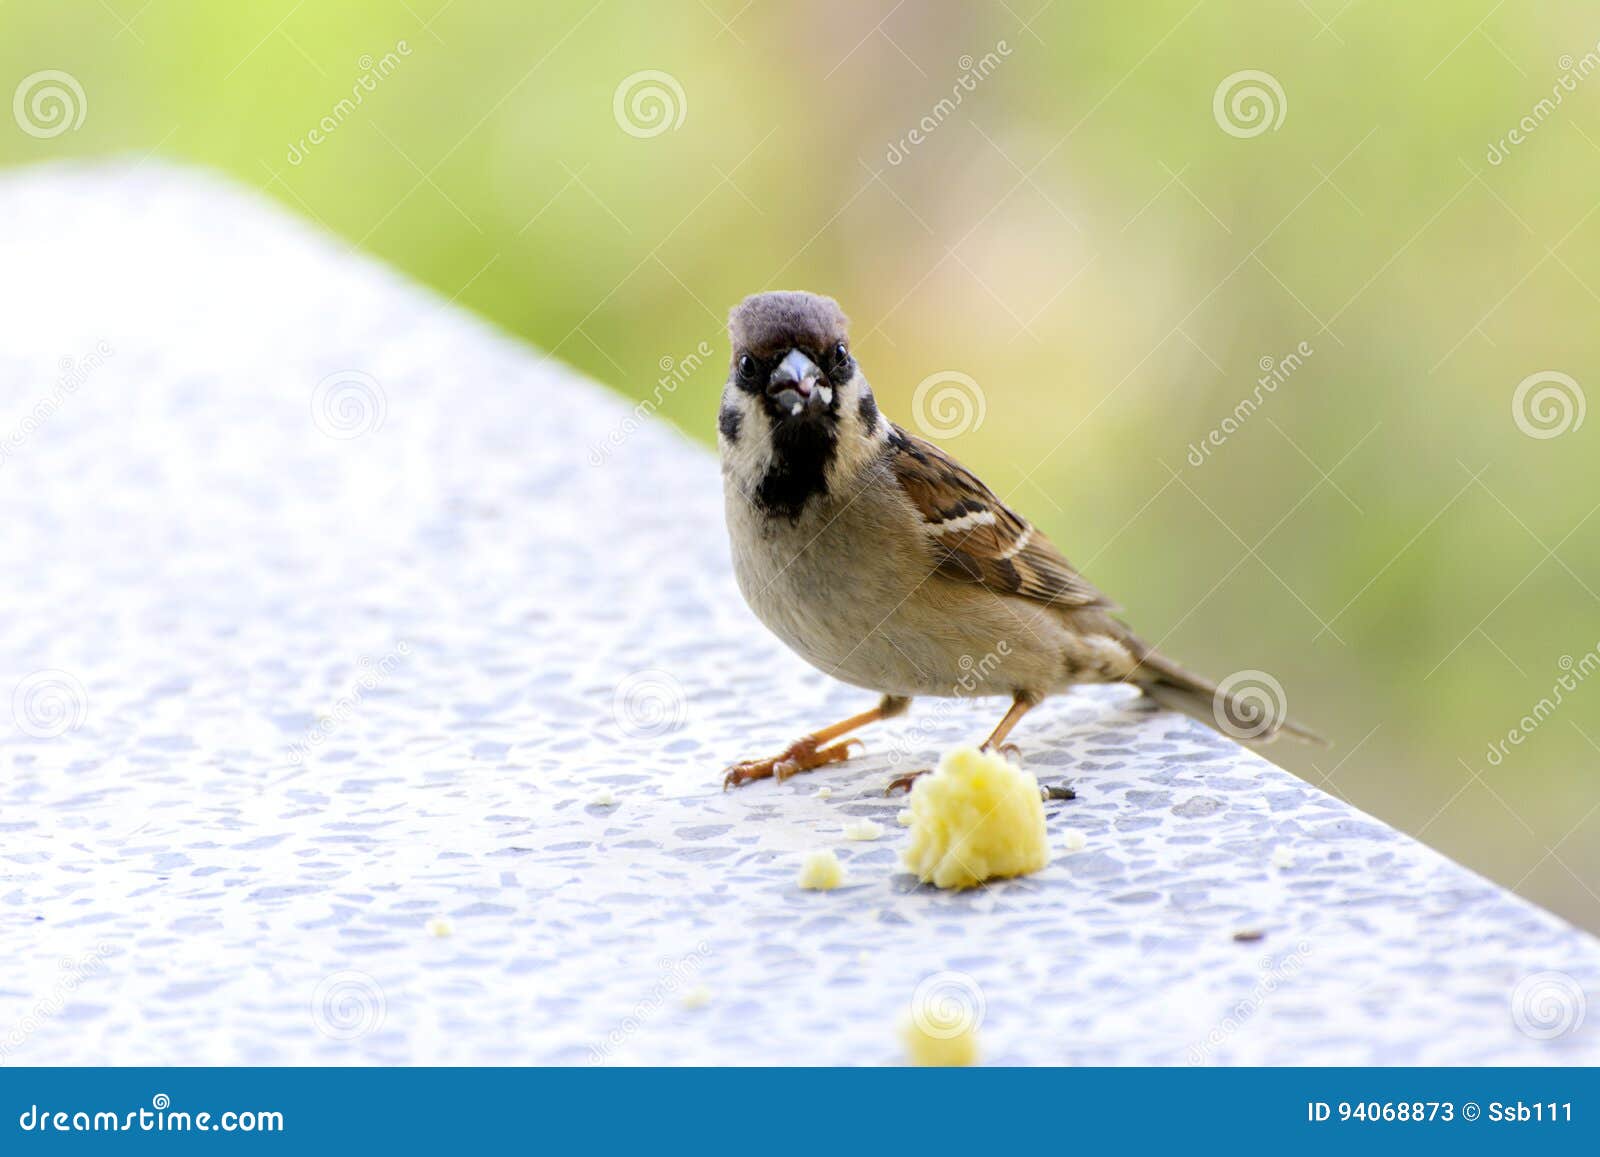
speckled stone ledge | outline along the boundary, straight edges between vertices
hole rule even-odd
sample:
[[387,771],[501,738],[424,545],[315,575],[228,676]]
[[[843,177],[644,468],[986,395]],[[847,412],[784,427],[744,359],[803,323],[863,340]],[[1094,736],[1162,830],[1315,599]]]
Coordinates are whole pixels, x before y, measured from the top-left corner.
[[[1232,744],[1113,690],[1058,699],[1026,721],[1030,768],[1074,783],[1079,799],[1048,805],[1056,859],[1042,875],[957,896],[920,888],[897,869],[899,804],[880,795],[887,777],[987,728],[990,707],[930,704],[868,736],[869,756],[813,776],[722,794],[719,769],[866,701],[792,659],[747,613],[732,586],[711,456],[604,391],[248,193],[204,176],[149,165],[19,170],[0,180],[0,489],[5,503],[0,628],[0,1049],[3,1063],[882,1063],[900,1059],[895,1030],[919,984],[981,1010],[984,1056],[995,1063],[1503,1063],[1600,1061],[1600,1010],[1579,1021],[1600,980],[1596,941]],[[801,893],[793,881],[803,851],[836,846],[852,882],[832,894]],[[886,825],[879,842],[846,842],[841,828],[857,816]]]

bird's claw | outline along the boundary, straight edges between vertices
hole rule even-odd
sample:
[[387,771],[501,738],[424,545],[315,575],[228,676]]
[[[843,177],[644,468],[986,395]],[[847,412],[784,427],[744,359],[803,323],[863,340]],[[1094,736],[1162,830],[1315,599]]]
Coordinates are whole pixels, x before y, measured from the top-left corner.
[[864,747],[859,739],[849,738],[823,747],[818,740],[808,736],[797,741],[781,754],[767,758],[741,761],[729,767],[724,776],[723,791],[758,779],[771,778],[781,782],[796,774],[850,758],[852,746]]

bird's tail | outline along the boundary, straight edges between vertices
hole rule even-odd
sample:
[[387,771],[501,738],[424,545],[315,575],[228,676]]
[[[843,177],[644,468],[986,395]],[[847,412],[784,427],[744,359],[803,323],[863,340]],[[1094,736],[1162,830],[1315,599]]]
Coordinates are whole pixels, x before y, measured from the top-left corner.
[[1288,717],[1286,694],[1275,678],[1263,671],[1244,671],[1228,677],[1220,686],[1189,672],[1153,650],[1146,650],[1137,669],[1128,679],[1163,707],[1188,715],[1223,734],[1246,743],[1268,743],[1285,734],[1303,742],[1328,746],[1326,739]]

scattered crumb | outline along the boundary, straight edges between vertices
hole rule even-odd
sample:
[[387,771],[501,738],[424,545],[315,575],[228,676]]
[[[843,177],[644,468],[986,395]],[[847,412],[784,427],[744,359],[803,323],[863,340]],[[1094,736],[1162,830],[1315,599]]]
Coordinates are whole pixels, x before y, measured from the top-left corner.
[[1043,792],[1045,799],[1053,801],[1070,801],[1078,799],[1075,789],[1065,784],[1053,784],[1044,788]]
[[453,927],[450,921],[442,917],[436,917],[429,920],[426,925],[427,932],[432,936],[438,938],[445,938],[453,935]]
[[1271,855],[1271,863],[1273,867],[1280,869],[1287,869],[1295,866],[1296,858],[1294,854],[1288,847],[1280,845],[1274,849]]
[[1075,829],[1065,829],[1062,833],[1062,840],[1065,850],[1069,852],[1077,852],[1083,850],[1087,843],[1087,837],[1083,832]]
[[825,786],[818,788],[815,794],[815,797],[822,800],[826,800],[831,798],[833,794],[831,787]]
[[976,1026],[964,1027],[950,1035],[945,1035],[943,1031],[931,1033],[912,1016],[907,1016],[901,1024],[901,1039],[911,1064],[926,1067],[970,1066],[978,1062],[979,1055]]
[[844,883],[846,875],[845,869],[831,849],[822,849],[807,853],[802,863],[798,878],[798,884],[802,889],[824,891],[832,890]]
[[883,826],[869,819],[859,819],[844,825],[843,833],[849,840],[864,841],[877,840],[883,833]]
[[1018,876],[1040,870],[1049,863],[1049,843],[1040,791],[1035,777],[998,754],[987,754],[970,745],[947,752],[935,773],[919,777],[913,785],[909,802],[912,819],[909,843],[902,856],[903,865],[921,880],[945,889],[973,887],[990,878]]
[[900,827],[911,827],[913,820],[912,812],[908,809],[904,809],[899,811],[896,818]]
[[1247,929],[1234,932],[1232,939],[1237,942],[1254,942],[1259,941],[1265,938],[1265,932],[1258,929]]
[[679,1002],[682,1008],[686,1010],[696,1010],[704,1007],[710,1003],[712,995],[709,989],[701,984],[686,990],[681,996]]
[[599,807],[615,807],[618,801],[609,788],[602,788],[589,799],[588,806]]

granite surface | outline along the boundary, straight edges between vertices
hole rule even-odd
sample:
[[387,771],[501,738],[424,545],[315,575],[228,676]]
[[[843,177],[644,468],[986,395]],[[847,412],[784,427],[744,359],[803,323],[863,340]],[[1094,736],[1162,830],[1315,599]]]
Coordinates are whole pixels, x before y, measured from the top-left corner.
[[[0,1063],[883,1063],[901,1058],[896,1026],[912,1012],[980,1024],[985,1059],[999,1063],[1600,1062],[1598,942],[1194,723],[1139,709],[1117,688],[1053,700],[1019,730],[1031,770],[1075,785],[1078,799],[1046,805],[1056,858],[1041,875],[957,895],[921,888],[897,868],[900,802],[882,797],[887,778],[989,728],[999,705],[929,703],[867,735],[867,756],[809,776],[722,793],[720,769],[871,701],[812,672],[760,629],[732,586],[714,460],[672,429],[260,199],[210,177],[149,165],[17,170],[0,181],[0,485],[0,960]],[[800,857],[836,847],[850,883],[826,895],[796,888]],[[877,842],[846,841],[843,825],[864,816],[886,826]],[[721,375],[722,348],[698,372]]]

